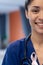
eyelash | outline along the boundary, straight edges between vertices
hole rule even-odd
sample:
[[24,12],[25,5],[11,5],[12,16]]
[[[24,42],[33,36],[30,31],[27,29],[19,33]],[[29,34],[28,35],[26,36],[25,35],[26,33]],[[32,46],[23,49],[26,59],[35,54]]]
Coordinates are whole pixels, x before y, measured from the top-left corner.
[[32,10],[33,13],[38,13],[40,11],[38,10]]

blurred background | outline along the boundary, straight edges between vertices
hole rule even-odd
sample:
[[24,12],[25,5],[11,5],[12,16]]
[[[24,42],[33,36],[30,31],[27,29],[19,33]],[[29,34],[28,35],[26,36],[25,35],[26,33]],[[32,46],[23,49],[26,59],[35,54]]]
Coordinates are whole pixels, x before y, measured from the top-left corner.
[[29,20],[27,20],[25,14],[25,10],[24,6],[25,4],[25,0],[0,0],[0,65],[1,65],[4,57],[4,55],[6,51],[7,46],[13,41],[15,41],[19,39],[21,39],[28,36],[28,35],[31,31],[31,26],[30,28]]

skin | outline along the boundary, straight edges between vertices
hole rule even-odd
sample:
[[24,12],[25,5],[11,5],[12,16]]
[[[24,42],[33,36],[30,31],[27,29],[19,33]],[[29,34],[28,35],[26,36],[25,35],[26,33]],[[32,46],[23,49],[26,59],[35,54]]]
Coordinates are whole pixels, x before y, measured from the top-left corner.
[[32,33],[31,38],[33,38],[36,42],[40,44],[41,43],[43,43],[43,0],[33,0],[29,6],[28,4],[28,11],[26,11],[26,16],[29,20],[31,27],[32,32],[30,33]]
[[39,32],[37,33],[43,34],[43,25],[40,24],[43,24],[43,0],[35,0],[33,1],[32,2],[28,7],[27,17],[30,21],[30,24],[32,28],[32,31],[34,28],[34,31]]
[[[33,0],[29,6],[28,4],[28,11],[25,11],[27,19],[29,19],[29,20],[31,27],[31,31],[32,29],[31,34],[31,39],[33,43],[35,49],[37,53],[40,63],[41,65],[43,62],[43,49],[42,51],[43,47],[43,0]],[[40,54],[40,55],[39,56],[39,54]]]

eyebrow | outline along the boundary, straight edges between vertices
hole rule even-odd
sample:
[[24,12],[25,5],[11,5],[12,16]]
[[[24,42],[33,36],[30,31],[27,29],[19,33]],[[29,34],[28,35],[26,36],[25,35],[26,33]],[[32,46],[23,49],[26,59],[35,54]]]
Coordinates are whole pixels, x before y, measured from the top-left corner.
[[40,7],[38,6],[31,6],[35,8],[40,9]]

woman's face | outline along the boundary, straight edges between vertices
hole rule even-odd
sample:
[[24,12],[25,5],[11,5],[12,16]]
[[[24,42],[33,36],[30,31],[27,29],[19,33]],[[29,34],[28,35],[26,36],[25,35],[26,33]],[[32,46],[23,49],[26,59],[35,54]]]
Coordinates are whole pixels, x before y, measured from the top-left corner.
[[32,30],[32,31],[36,31],[38,33],[43,34],[43,0],[33,0],[29,6],[28,4],[28,11],[26,13],[26,17],[29,19]]

